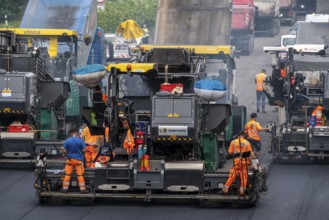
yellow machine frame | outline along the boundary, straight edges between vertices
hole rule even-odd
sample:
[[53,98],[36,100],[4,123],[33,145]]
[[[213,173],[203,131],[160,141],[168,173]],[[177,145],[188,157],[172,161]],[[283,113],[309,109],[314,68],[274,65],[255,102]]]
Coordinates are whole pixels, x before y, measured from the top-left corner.
[[29,37],[45,37],[49,38],[49,49],[48,47],[50,57],[53,58],[57,56],[58,38],[60,36],[70,36],[77,39],[79,37],[77,32],[72,30],[64,29],[48,29],[18,28],[0,28],[0,31],[9,31],[13,32],[17,35],[19,35]]
[[112,67],[114,67],[122,73],[129,73],[142,74],[151,73],[149,72],[157,73],[158,68],[156,63],[120,63],[118,64],[109,64],[106,69],[108,70],[106,71],[110,71]]
[[192,54],[199,55],[214,55],[224,53],[222,54],[233,56],[234,52],[234,47],[230,45],[220,45],[216,46],[204,45],[142,45],[138,47],[140,48],[135,49],[135,51],[148,51],[157,48],[176,49],[180,49],[178,48],[189,50]]

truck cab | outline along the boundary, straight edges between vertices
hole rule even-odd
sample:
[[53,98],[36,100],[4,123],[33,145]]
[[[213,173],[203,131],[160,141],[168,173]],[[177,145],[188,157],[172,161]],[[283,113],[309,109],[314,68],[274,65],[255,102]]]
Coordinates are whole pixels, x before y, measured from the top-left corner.
[[282,35],[281,38],[281,47],[286,47],[294,45],[296,42],[296,35],[289,34],[287,35]]

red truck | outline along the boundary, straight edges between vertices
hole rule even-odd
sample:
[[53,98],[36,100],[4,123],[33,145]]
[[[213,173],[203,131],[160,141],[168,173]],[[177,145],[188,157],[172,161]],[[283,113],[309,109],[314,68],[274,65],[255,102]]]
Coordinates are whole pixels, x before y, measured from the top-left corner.
[[297,18],[297,0],[280,0],[279,10],[280,12],[279,17],[281,24],[287,24],[291,26],[296,22]]
[[234,45],[237,51],[241,51],[244,54],[249,55],[253,50],[254,46],[255,24],[255,12],[256,12],[253,0],[233,0],[233,11],[232,15],[231,34],[231,44]]

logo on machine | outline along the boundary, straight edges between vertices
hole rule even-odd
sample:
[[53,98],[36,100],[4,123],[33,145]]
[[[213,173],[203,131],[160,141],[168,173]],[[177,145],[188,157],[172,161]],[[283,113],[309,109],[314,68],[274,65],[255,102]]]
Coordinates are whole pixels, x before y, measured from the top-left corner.
[[188,127],[186,126],[159,126],[158,128],[158,132],[159,136],[187,136],[188,134]]
[[23,32],[25,35],[40,35],[41,33],[41,31],[33,30],[27,30]]

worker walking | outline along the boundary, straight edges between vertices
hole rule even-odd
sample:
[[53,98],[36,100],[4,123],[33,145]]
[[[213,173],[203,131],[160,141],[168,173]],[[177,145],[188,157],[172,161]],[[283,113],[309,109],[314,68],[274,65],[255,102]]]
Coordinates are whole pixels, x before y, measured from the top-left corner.
[[257,74],[255,78],[256,88],[256,97],[257,111],[259,114],[260,110],[260,106],[262,103],[262,112],[265,113],[266,113],[265,108],[265,103],[266,95],[263,90],[263,83],[266,77],[267,77],[265,68],[264,70],[263,68],[260,73]]
[[267,128],[262,128],[257,120],[257,114],[252,112],[250,121],[246,123],[244,130],[244,132],[247,136],[247,140],[249,141],[253,148],[254,153],[255,151],[255,155],[258,159],[261,149],[261,139],[259,135],[258,131],[269,131],[269,129]]
[[67,194],[70,183],[71,177],[73,170],[75,168],[80,190],[81,194],[86,192],[85,181],[83,175],[84,175],[83,158],[83,151],[84,153],[86,147],[83,141],[79,138],[79,134],[77,130],[73,129],[72,128],[69,132],[70,137],[64,142],[64,153],[66,154],[67,158],[65,168],[65,176],[63,180],[63,185],[62,192]]
[[250,165],[250,161],[252,157],[254,157],[252,149],[250,144],[245,138],[244,140],[243,134],[240,134],[237,138],[231,141],[228,151],[228,153],[234,157],[233,164],[233,165],[229,173],[229,175],[228,179],[225,184],[223,190],[224,194],[227,194],[230,187],[233,183],[238,175],[240,176],[240,180],[241,180],[239,191],[240,195],[243,195],[247,186],[248,180],[248,166]]
[[86,167],[89,168],[94,168],[95,166],[95,164],[93,162],[96,157],[98,153],[98,145],[99,147],[104,136],[100,135],[91,135],[90,132],[89,128],[86,126],[82,131],[81,137],[84,141],[86,145],[85,157],[86,161]]

